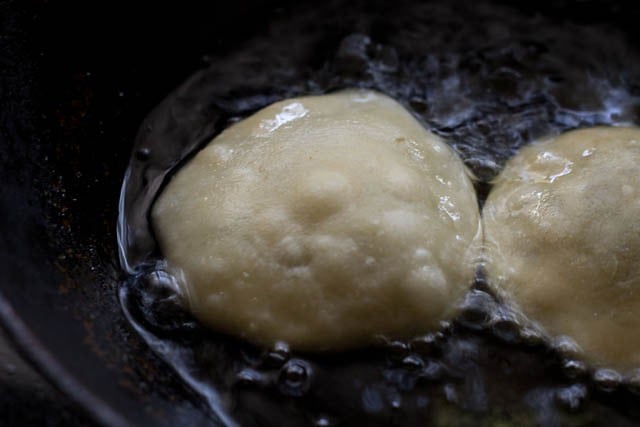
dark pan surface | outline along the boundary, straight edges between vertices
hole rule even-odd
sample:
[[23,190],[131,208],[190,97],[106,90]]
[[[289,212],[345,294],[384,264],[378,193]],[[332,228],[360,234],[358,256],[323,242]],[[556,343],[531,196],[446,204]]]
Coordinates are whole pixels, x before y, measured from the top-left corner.
[[0,307],[3,324],[29,357],[61,388],[106,425],[175,425],[177,419],[190,425],[210,424],[210,420],[192,401],[190,394],[149,351],[124,320],[117,300],[116,285],[119,275],[115,236],[119,190],[132,143],[143,116],[201,62],[201,55],[208,50],[226,50],[247,36],[249,31],[260,31],[265,26],[236,28],[235,20],[253,10],[267,20],[269,13],[265,4],[236,4],[212,14],[203,14],[189,8],[179,10],[150,3],[138,9],[119,2],[31,2],[11,1],[0,4],[1,33],[0,122],[2,186],[0,192],[2,225]]
[[[26,354],[51,380],[104,425],[208,425],[216,423],[205,407],[147,347],[124,319],[117,297],[118,281],[122,279],[117,258],[115,230],[120,186],[138,127],[147,113],[197,68],[205,64],[203,54],[222,56],[240,48],[244,40],[269,34],[269,22],[303,7],[261,2],[242,2],[205,10],[180,4],[181,8],[149,4],[134,10],[129,5],[112,2],[82,2],[10,1],[0,4],[0,153],[2,186],[0,190],[1,233],[0,258],[0,317],[4,326]],[[634,6],[612,5],[607,2],[561,2],[551,6],[540,6],[543,13],[562,23],[568,19],[584,23],[610,22],[631,41],[638,40],[635,25],[639,16]],[[381,1],[350,4],[345,13],[388,13],[390,6]],[[354,30],[347,29],[341,34],[331,34],[328,39],[337,43]]]

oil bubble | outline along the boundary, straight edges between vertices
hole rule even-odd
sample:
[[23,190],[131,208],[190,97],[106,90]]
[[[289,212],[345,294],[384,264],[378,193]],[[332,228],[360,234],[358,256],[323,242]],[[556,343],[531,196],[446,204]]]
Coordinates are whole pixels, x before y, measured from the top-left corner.
[[273,349],[264,353],[263,358],[263,365],[268,368],[278,368],[282,366],[290,357],[290,349],[288,344],[284,342],[279,341],[274,345]]
[[422,369],[424,365],[424,363],[422,359],[416,355],[411,355],[404,357],[401,362],[401,364],[404,368],[408,370],[415,371]]
[[179,286],[175,277],[167,272],[159,269],[143,275],[134,291],[134,296],[138,303],[138,308],[149,325],[157,332],[162,334],[173,333],[179,331],[183,334],[188,334],[197,328],[197,324],[185,308],[182,297],[178,291]]
[[561,335],[553,338],[551,342],[551,347],[562,356],[568,358],[574,358],[579,356],[583,353],[580,347],[570,336]]
[[627,374],[624,380],[627,389],[636,396],[640,396],[640,369],[636,369]]
[[582,408],[588,395],[588,388],[583,384],[575,384],[558,390],[555,395],[557,404],[562,408],[569,411],[576,411]]
[[248,368],[246,368],[237,373],[236,378],[236,385],[241,386],[249,386],[264,385],[266,380],[263,374],[255,370]]
[[492,316],[497,307],[496,303],[492,296],[485,292],[480,290],[472,290],[466,294],[463,302],[460,307],[460,314],[457,320],[463,326],[470,329],[477,330],[483,329]]
[[427,361],[425,366],[419,374],[419,378],[424,381],[429,382],[439,382],[444,378],[446,373],[444,367],[440,363],[433,361]]
[[562,361],[561,367],[562,371],[568,378],[575,379],[583,377],[588,373],[588,367],[583,361],[574,359],[566,359]]
[[403,358],[408,354],[409,350],[409,345],[404,342],[395,340],[388,342],[387,347],[389,352],[390,358],[397,360],[401,360]]
[[537,329],[529,326],[524,326],[520,332],[520,342],[529,347],[536,347],[544,345],[546,342],[545,338],[542,332]]
[[425,335],[416,337],[410,341],[410,346],[411,350],[423,356],[436,356],[440,353],[442,349],[441,347],[444,340],[444,336],[441,332],[437,332],[439,333]]
[[281,368],[278,380],[278,388],[282,394],[293,397],[301,397],[310,389],[312,370],[310,366],[306,361],[299,359],[291,359]]
[[328,427],[332,425],[332,424],[329,418],[327,417],[319,417],[314,421],[314,425],[317,427]]
[[150,148],[142,147],[135,152],[135,158],[139,161],[143,162],[149,160],[151,156],[151,152]]
[[495,312],[489,323],[489,326],[494,336],[507,343],[514,343],[518,342],[521,336],[520,332],[521,330],[521,324],[514,312],[504,309]]
[[605,368],[601,368],[596,370],[593,374],[592,380],[593,380],[595,387],[602,391],[607,392],[612,392],[622,384],[623,379],[620,373],[614,370]]

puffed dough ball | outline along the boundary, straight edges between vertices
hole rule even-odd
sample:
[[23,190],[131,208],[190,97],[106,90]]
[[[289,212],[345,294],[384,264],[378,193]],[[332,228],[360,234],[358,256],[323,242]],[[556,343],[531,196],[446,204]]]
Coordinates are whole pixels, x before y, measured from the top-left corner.
[[479,232],[479,215],[474,189],[463,164],[449,147],[427,131],[394,100],[372,91],[348,91],[335,94],[291,99],[275,103],[225,130],[176,174],[154,205],[152,218],[160,245],[170,268],[179,273],[190,310],[206,325],[266,346],[283,340],[296,350],[335,350],[369,344],[379,335],[404,337],[437,328],[439,321],[449,315],[455,301],[465,292],[474,274],[472,243]]
[[487,256],[487,269],[494,285],[551,335],[567,335],[577,342],[592,363],[624,370],[640,367],[640,227],[640,128],[597,127],[565,133],[557,138],[525,147],[508,164],[496,181],[483,210]]

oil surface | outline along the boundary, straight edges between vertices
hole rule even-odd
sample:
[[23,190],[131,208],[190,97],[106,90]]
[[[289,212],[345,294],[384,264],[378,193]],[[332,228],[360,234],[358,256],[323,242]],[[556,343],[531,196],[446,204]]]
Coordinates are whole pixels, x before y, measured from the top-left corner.
[[551,345],[493,297],[479,277],[465,300],[461,317],[442,326],[442,331],[407,342],[390,341],[380,347],[339,354],[312,355],[291,353],[285,345],[263,350],[204,329],[177,304],[172,277],[166,274],[148,219],[150,208],[166,177],[226,126],[275,101],[294,96],[323,93],[347,87],[364,87],[382,91],[405,105],[428,128],[452,146],[475,174],[481,204],[505,161],[523,144],[570,129],[587,126],[640,123],[640,56],[617,29],[597,24],[581,25],[488,3],[447,2],[389,8],[382,13],[362,7],[346,11],[332,1],[321,8],[300,8],[271,23],[265,34],[247,42],[229,56],[205,58],[208,64],[167,97],[142,123],[122,190],[119,226],[121,264],[129,275],[120,292],[122,304],[132,324],[155,351],[193,387],[213,416],[226,424],[277,426],[318,425],[512,425],[601,425],[635,425],[639,419],[634,378],[624,379],[606,370],[592,371],[574,356],[571,341],[561,339]]

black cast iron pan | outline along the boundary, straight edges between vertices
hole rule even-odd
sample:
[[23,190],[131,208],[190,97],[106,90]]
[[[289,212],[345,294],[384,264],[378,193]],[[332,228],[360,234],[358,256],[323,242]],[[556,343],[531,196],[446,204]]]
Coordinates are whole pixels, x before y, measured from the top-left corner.
[[[117,296],[118,283],[123,279],[117,256],[116,233],[119,191],[138,128],[146,114],[185,78],[205,63],[204,54],[222,55],[242,48],[244,41],[269,35],[271,20],[314,7],[286,2],[248,1],[202,4],[125,3],[33,0],[28,2],[16,1],[0,2],[0,149],[1,173],[0,202],[0,321],[23,353],[54,385],[71,397],[96,423],[113,426],[216,425],[217,421],[182,382],[146,346],[125,320]],[[632,44],[639,39],[636,24],[640,11],[632,2],[615,4],[602,1],[560,2],[518,6],[524,14],[541,14],[557,22],[600,23],[613,26],[627,36]],[[405,2],[344,2],[345,15],[356,16],[363,14],[381,16],[403,8]],[[334,48],[353,29],[327,24],[326,44],[317,49]]]
[[137,128],[145,114],[202,62],[201,56],[209,50],[227,51],[254,32],[264,31],[273,8],[262,1],[200,7],[176,4],[96,2],[7,1],[0,4],[0,51],[2,72],[0,78],[2,177],[2,268],[0,315],[3,325],[29,360],[96,420],[103,425],[174,425],[178,422],[194,425],[208,425],[212,422],[191,400],[190,394],[145,347],[124,320],[117,298],[117,283],[121,276],[116,252],[116,225],[119,190]]

